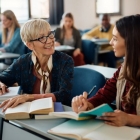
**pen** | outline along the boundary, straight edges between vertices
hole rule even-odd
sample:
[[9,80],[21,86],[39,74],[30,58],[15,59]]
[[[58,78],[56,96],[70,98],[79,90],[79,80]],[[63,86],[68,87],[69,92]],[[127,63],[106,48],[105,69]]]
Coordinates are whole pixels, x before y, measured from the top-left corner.
[[[89,92],[87,97],[87,99],[92,92],[93,92],[96,87],[96,86],[95,84]],[[82,105],[78,107],[78,111],[82,106]]]
[[93,86],[91,90],[89,91],[88,96],[93,92],[96,87],[96,86],[97,85]]

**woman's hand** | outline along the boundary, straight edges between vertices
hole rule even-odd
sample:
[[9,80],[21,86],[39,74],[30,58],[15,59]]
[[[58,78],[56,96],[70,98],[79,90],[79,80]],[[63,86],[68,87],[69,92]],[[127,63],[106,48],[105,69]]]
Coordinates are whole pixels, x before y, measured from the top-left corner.
[[4,83],[0,82],[0,95],[2,95],[10,91],[8,89],[7,87]]
[[105,123],[110,125],[117,126],[123,126],[128,125],[128,114],[120,110],[115,110],[114,112],[106,113],[104,113],[102,117],[99,117],[103,120],[105,120]]
[[34,96],[32,95],[25,94],[23,95],[19,95],[15,97],[8,99],[2,102],[2,105],[1,103],[0,108],[4,107],[3,109],[3,113],[7,108],[11,107],[13,107],[11,108],[15,107],[20,104],[25,102],[34,100]]
[[78,112],[87,110],[88,107],[87,94],[86,92],[83,92],[83,95],[77,96],[72,99],[72,108],[74,112],[78,113]]
[[74,58],[75,57],[78,56],[81,52],[79,48],[77,48],[73,53]]

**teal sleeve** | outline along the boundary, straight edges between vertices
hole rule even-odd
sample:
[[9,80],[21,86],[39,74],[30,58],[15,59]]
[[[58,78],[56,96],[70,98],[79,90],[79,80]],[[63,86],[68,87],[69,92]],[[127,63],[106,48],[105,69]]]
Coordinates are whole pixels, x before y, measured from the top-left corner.
[[8,45],[3,46],[3,47],[6,51],[7,52],[14,52],[15,49],[20,46],[20,44],[22,41],[20,35],[20,28],[17,28],[14,33],[13,37],[9,43]]

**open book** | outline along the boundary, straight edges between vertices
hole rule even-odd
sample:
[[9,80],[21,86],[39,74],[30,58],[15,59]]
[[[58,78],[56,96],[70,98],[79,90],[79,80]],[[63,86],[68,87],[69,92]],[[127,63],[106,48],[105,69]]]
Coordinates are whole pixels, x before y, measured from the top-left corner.
[[10,91],[2,95],[0,95],[0,102],[4,102],[3,101],[18,95],[19,93],[20,95],[21,89],[20,91],[20,86],[16,86],[14,87],[10,87],[8,88],[9,90]]
[[138,128],[128,127],[126,126],[118,127],[105,124],[104,122],[100,120],[95,120],[92,119],[88,120],[84,120],[80,121],[72,120],[67,121],[49,130],[48,129],[48,133],[54,134],[55,135],[64,137],[69,138],[73,138],[77,140],[133,140],[137,139],[140,135],[140,131]]
[[[63,106],[61,102],[54,102],[54,112],[64,112],[64,110]],[[34,118],[37,119],[54,119],[59,118],[57,116],[43,115],[34,115]]]
[[26,102],[17,106],[13,108],[8,108],[5,112],[5,119],[11,120],[12,119],[26,119],[30,118],[30,114],[49,114],[47,113],[52,112],[54,111],[53,102],[51,97],[47,98],[46,98],[35,100],[31,102]]
[[97,117],[98,116],[102,116],[103,113],[108,112],[112,112],[114,111],[110,105],[106,104],[103,104],[91,110],[87,111],[82,111],[79,113],[78,114],[72,111],[60,112],[50,112],[49,115],[63,118],[68,118],[78,120],[83,120]]

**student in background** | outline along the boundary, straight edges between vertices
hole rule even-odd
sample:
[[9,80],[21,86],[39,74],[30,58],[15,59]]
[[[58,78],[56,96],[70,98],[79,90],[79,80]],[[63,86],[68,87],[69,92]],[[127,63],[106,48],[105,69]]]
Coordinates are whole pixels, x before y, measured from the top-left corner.
[[21,39],[20,34],[20,26],[18,22],[14,13],[10,10],[8,10],[4,11],[1,15],[2,29],[2,33],[0,35],[0,51],[3,52],[7,52],[16,53],[21,55],[24,54],[25,45],[24,44]]
[[[110,16],[107,14],[102,14],[99,16],[101,23],[101,25],[99,25],[94,28],[90,31],[86,33],[82,36],[82,39],[94,39],[92,38],[101,39],[105,39],[103,38],[110,40],[111,40],[112,36],[112,33],[114,25],[113,26],[110,22]],[[106,53],[99,54],[99,62],[101,61],[107,63],[108,67],[112,67],[115,68],[116,66],[116,59],[114,55],[113,48],[109,45],[104,45],[99,49],[104,50],[110,51]]]
[[139,40],[140,32],[140,15],[131,15],[133,16],[128,16],[121,19],[116,22],[116,25],[113,30],[113,36],[110,42],[114,50],[115,56],[118,57],[125,57],[124,62],[120,68],[116,71],[111,79],[107,81],[107,82],[103,88],[98,91],[96,95],[89,99],[87,99],[87,93],[85,92],[81,95],[73,98],[72,105],[73,110],[76,112],[87,110],[91,109],[100,105],[104,103],[111,103],[115,100],[116,100],[116,104],[117,110],[116,110],[112,113],[106,113],[100,118],[104,120],[106,124],[117,126],[122,126],[126,125],[131,126],[140,126],[140,54],[140,38]]
[[73,68],[74,66],[72,58],[66,54],[61,52],[57,51],[54,50],[54,44],[55,40],[54,35],[54,31],[51,31],[50,25],[44,20],[42,19],[32,19],[34,20],[30,20],[23,25],[20,32],[23,41],[26,45],[32,52],[21,56],[15,61],[13,63],[9,68],[1,73],[0,74],[0,88],[3,90],[0,90],[0,95],[4,94],[7,90],[6,86],[11,86],[15,83],[17,83],[21,87],[23,91],[23,95],[19,95],[13,98],[7,100],[3,102],[0,106],[1,107],[5,106],[4,107],[4,111],[8,107],[14,107],[21,103],[23,103],[27,101],[31,101],[36,99],[43,98],[52,97],[53,102],[54,101],[61,102],[64,104],[66,104],[69,97],[71,93],[72,86]]
[[80,33],[74,26],[74,22],[73,15],[70,13],[67,13],[63,14],[60,28],[57,28],[55,32],[55,40],[56,38],[55,45],[56,47],[62,45],[67,45],[72,46],[76,49],[71,53],[73,54],[68,54],[72,56],[74,60],[75,66],[83,65],[85,64],[84,59],[84,57],[82,53],[81,52],[81,38]]

